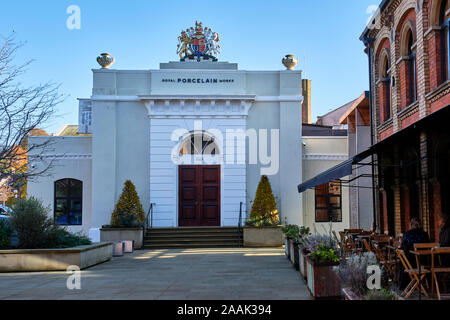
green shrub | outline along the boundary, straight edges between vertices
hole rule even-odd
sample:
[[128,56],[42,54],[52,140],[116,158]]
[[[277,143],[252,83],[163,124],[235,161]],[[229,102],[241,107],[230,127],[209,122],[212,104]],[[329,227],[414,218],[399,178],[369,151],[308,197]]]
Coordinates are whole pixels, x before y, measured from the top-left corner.
[[363,300],[396,300],[396,295],[383,288],[384,289],[378,290],[368,290],[368,292],[364,295]]
[[324,243],[320,245],[319,245],[317,249],[311,253],[311,256],[314,261],[321,263],[330,262],[335,263],[340,261],[337,250],[332,248],[333,247],[328,246]]
[[10,247],[10,240],[12,232],[12,230],[9,224],[6,220],[1,219],[0,222],[0,249],[6,249]]
[[67,248],[90,244],[90,240],[82,235],[69,233],[66,229],[54,223],[48,216],[48,209],[44,207],[41,201],[32,197],[28,199],[19,199],[14,206],[11,214],[10,223],[12,230],[16,232],[18,240],[18,248],[25,249]]
[[48,209],[44,207],[40,201],[32,197],[28,199],[19,199],[14,206],[11,214],[10,223],[13,230],[17,232],[17,236],[19,241],[18,247],[24,249],[44,248],[48,239],[48,235],[54,227],[54,223],[48,217]]
[[145,222],[145,214],[142,207],[140,200],[134,185],[130,180],[126,180],[122,193],[118,201],[112,214],[111,221],[111,225],[114,227],[138,227]]

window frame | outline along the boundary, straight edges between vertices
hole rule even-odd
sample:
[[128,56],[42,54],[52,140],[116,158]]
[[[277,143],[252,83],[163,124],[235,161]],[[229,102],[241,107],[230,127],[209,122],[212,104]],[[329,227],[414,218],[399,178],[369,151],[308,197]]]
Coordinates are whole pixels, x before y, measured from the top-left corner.
[[[83,181],[77,179],[69,178],[65,178],[54,181],[54,209],[53,216],[55,224],[63,226],[82,226],[83,222]],[[65,224],[58,223],[57,220],[56,213],[61,211],[57,209],[57,205],[58,201],[64,200],[68,203],[65,211],[65,215],[67,215],[67,223]],[[63,196],[57,196],[57,184],[64,181],[68,181],[68,188],[67,195],[62,197]],[[81,220],[79,224],[71,223],[70,212],[80,212]],[[74,182],[79,183],[81,190],[81,196],[73,196],[72,183]],[[72,210],[72,201],[77,199],[80,203],[80,208],[82,209],[76,210]]]
[[[338,179],[319,186],[316,186],[314,190],[315,194],[315,223],[327,223],[331,222],[336,223],[343,223],[342,196],[342,180]],[[323,222],[320,218],[319,220],[317,213],[320,210],[327,210],[328,220]],[[339,195],[335,194],[330,194],[330,185],[339,183]],[[326,207],[318,207],[317,205],[318,203],[317,198],[325,198],[326,202]],[[337,207],[331,205],[330,198],[339,198],[339,206]],[[317,192],[318,188],[322,187],[326,184],[326,192],[323,196],[322,194],[318,195]],[[336,216],[332,214],[332,210],[340,210],[340,219],[336,219]]]

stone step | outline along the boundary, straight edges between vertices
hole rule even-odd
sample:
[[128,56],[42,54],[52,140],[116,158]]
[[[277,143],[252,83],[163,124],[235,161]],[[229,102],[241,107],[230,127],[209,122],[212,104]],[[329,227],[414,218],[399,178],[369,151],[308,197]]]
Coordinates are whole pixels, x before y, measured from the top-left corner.
[[235,248],[239,247],[239,245],[221,244],[207,244],[203,243],[201,244],[188,244],[190,245],[182,244],[166,244],[162,245],[158,244],[145,244],[144,247],[145,250],[168,249],[185,249],[206,248],[212,248],[210,249],[219,248]]
[[161,248],[165,249],[176,248],[203,248],[226,247],[238,247],[242,242],[242,236],[236,227],[185,227],[181,228],[155,228],[147,230],[144,240],[144,248]]

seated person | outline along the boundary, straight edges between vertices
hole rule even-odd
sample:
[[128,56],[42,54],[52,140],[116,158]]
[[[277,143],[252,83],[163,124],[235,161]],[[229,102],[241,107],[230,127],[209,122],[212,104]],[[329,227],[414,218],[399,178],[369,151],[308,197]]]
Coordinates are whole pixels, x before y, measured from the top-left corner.
[[[439,216],[439,220],[441,229],[439,235],[439,243],[440,247],[450,247],[450,223],[448,215],[441,213]],[[450,257],[448,256],[442,256],[441,258],[442,264],[446,266],[450,266]]]
[[428,233],[424,231],[421,227],[419,218],[412,218],[410,224],[410,230],[405,233],[401,245],[401,249],[404,250],[407,257],[410,262],[414,267],[415,263],[415,258],[411,259],[410,251],[414,250],[414,244],[421,243],[430,243],[430,239]]

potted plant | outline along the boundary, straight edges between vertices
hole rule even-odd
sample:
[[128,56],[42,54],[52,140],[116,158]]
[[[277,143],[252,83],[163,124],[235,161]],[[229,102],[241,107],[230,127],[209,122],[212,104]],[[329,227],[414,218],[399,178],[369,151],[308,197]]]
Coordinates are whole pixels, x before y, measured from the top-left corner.
[[297,258],[299,266],[299,270],[303,278],[306,279],[306,261],[305,257],[310,253],[307,249],[304,244],[304,239],[309,236],[311,235],[310,232],[310,228],[308,227],[300,227],[299,231],[299,235],[296,241],[297,243]]
[[283,243],[282,234],[279,217],[279,214],[268,176],[263,175],[261,178],[252,207],[250,218],[247,219],[243,234],[244,242],[244,246],[249,247],[281,247]]
[[341,290],[339,278],[333,269],[334,267],[339,265],[340,257],[335,240],[330,236],[313,235],[304,239],[304,245],[311,253],[306,256],[306,264],[307,286],[311,294],[315,299],[332,298],[340,298],[341,294]]
[[[342,291],[346,300],[398,300],[399,298],[394,292],[389,289],[387,274],[382,267],[378,265],[377,259],[375,254],[371,252],[367,252],[360,255],[355,254],[345,259],[341,260],[340,265],[335,269],[340,279],[343,287]],[[378,290],[376,289],[372,290],[368,288],[367,281],[369,276],[367,272],[369,266],[375,266],[375,264],[379,266],[381,271],[381,283],[382,287]]]
[[118,242],[125,240],[134,241],[134,248],[139,250],[142,246],[143,232],[142,226],[145,221],[145,215],[140,200],[133,183],[129,179],[124,183],[124,187],[121,195],[116,205],[111,217],[111,223],[102,227],[100,236],[101,241]]
[[292,261],[291,257],[293,254],[292,250],[293,246],[293,244],[292,240],[297,238],[300,230],[298,226],[296,225],[286,225],[281,228],[282,233],[283,231],[284,237],[285,249],[285,253],[288,259]]

